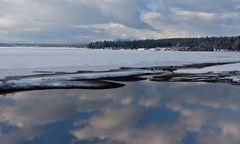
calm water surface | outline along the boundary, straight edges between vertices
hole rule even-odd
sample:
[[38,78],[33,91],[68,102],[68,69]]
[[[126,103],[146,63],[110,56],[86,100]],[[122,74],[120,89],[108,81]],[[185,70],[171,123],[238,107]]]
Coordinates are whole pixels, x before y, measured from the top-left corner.
[[0,143],[3,144],[240,144],[240,87],[220,84],[187,83],[161,83],[155,82],[143,81],[139,82],[128,83],[124,88],[105,90],[52,90],[24,92],[0,96]]

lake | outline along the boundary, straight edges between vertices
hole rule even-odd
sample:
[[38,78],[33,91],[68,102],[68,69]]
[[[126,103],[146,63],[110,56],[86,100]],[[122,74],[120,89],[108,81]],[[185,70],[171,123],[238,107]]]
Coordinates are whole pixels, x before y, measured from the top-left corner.
[[[112,89],[93,90],[75,89],[44,90],[28,91],[4,94],[0,94],[0,143],[3,144],[207,144],[211,143],[224,144],[240,144],[240,87],[227,84],[156,82],[146,80],[128,82],[119,81],[126,86]],[[240,61],[240,53],[226,52],[168,52],[124,50],[115,51],[111,50],[96,50],[68,48],[0,48],[0,73],[2,80],[7,76],[12,76],[36,74],[48,74],[52,72],[74,72],[80,70],[106,70],[115,69],[121,67],[143,67],[160,66],[179,65],[209,62],[215,62]],[[240,70],[239,64],[232,64],[205,68],[201,71],[227,71]],[[189,70],[182,70],[184,71],[199,72],[199,69]],[[0,83],[4,85],[4,80]],[[88,74],[95,74],[91,72]],[[97,75],[101,74],[96,72]]]
[[239,98],[240,87],[223,84],[189,83],[162,83],[145,81],[126,83],[126,86],[121,88],[108,90],[51,90],[22,92],[0,96],[0,128],[1,132],[0,139],[1,143],[6,144],[71,144],[108,143],[117,144],[121,143],[134,144],[192,144],[225,143],[238,144],[240,141],[240,96]]

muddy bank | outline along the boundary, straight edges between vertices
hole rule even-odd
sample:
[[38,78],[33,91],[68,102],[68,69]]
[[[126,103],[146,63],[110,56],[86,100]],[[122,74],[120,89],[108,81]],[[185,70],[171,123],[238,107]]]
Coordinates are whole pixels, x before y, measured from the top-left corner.
[[148,67],[122,67],[119,69],[139,69],[154,70],[160,70],[173,72],[174,71],[182,69],[198,69],[214,66],[218,66],[232,64],[240,63],[240,61],[235,61],[231,62],[225,62],[209,63],[202,63],[190,64],[178,66],[164,66]]
[[37,90],[56,89],[93,89],[97,90],[104,89],[108,89],[119,88],[125,86],[125,84],[123,84],[115,82],[100,80],[85,80],[83,81],[66,81],[50,83],[46,84],[42,84],[22,85],[14,85],[2,84],[0,87],[0,94],[13,93],[13,92],[26,91]]
[[172,73],[164,74],[152,77],[153,78],[150,78],[151,81],[166,82],[200,82],[217,83],[227,83],[235,85],[240,85],[240,72],[236,71],[234,71],[232,72],[214,73],[206,73],[198,74],[180,73]]

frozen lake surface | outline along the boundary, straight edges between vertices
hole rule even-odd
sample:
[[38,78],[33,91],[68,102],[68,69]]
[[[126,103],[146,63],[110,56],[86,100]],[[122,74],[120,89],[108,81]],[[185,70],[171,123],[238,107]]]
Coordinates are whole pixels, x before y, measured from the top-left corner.
[[36,48],[38,47],[30,48],[25,48],[15,47],[13,48],[0,48],[0,77],[15,75],[20,75],[29,74],[33,71],[66,71],[89,70],[106,70],[113,69],[121,67],[143,67],[160,66],[179,65],[196,63],[215,62],[236,61],[240,61],[240,53],[232,52],[188,52],[154,51],[120,50],[116,51],[112,50],[93,50],[87,49],[65,48]]
[[[167,72],[160,69],[117,69],[121,67],[178,66],[187,64],[240,61],[240,53],[234,52],[174,52],[123,50],[116,51],[110,50],[98,50],[67,48],[0,48],[0,77],[22,75],[41,74],[37,76],[13,77],[0,80],[1,91],[0,98],[0,144],[90,144],[147,144],[206,144],[210,143],[235,144],[240,144],[240,99],[239,95],[240,87],[226,84],[158,82],[151,81],[150,77],[131,81],[106,78],[112,77],[149,74],[157,74]],[[212,71],[216,72],[229,71],[240,71],[239,63],[207,67],[200,69],[182,69],[177,72],[202,73]],[[72,71],[73,73],[58,73],[51,76],[51,71],[66,72]],[[88,70],[109,70],[116,69],[109,71],[74,72]],[[48,88],[60,88],[60,90],[42,90]],[[96,88],[93,90],[84,90],[83,87]],[[69,91],[65,88],[74,88]],[[30,91],[19,91],[17,90],[32,90]]]

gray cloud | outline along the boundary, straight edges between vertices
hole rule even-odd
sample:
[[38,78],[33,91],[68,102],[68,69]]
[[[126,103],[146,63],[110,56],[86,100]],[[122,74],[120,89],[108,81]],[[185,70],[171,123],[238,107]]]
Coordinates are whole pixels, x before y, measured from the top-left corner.
[[108,39],[137,39],[156,38],[177,37],[198,36],[211,35],[209,36],[230,35],[238,35],[240,31],[240,1],[236,0],[221,1],[215,0],[134,0],[85,0],[43,0],[39,1],[35,0],[0,0],[0,38],[1,42],[16,42],[71,43],[77,43]]

